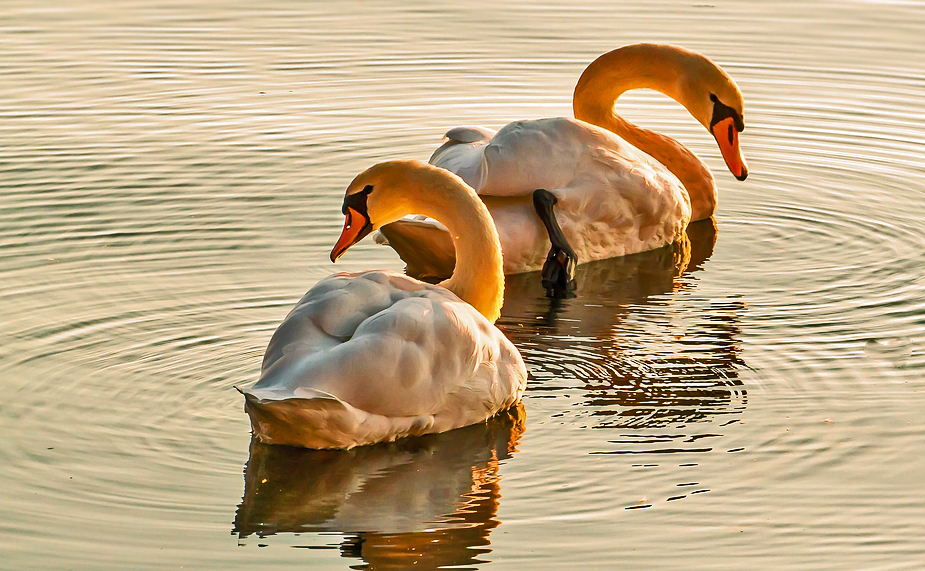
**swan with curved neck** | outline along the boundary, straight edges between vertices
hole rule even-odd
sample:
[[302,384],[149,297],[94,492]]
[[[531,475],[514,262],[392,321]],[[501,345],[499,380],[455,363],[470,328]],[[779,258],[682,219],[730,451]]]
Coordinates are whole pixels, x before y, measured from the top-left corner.
[[408,214],[430,215],[446,225],[458,250],[458,262],[452,276],[437,286],[386,270],[336,274],[317,283],[286,317],[269,342],[258,382],[244,392],[254,434],[263,442],[317,448],[347,448],[414,435],[440,432],[479,422],[518,402],[526,382],[526,368],[518,351],[492,323],[498,318],[503,301],[504,278],[499,238],[488,211],[475,192],[453,173],[418,161],[389,161],[373,166],[356,177],[346,190],[343,206],[345,226],[330,255],[333,261],[374,229]]
[[617,49],[602,55],[592,62],[580,76],[573,95],[573,111],[575,118],[609,130],[654,158],[667,168],[681,181],[691,199],[693,221],[709,218],[713,213],[717,199],[714,179],[708,168],[696,155],[675,139],[634,125],[613,112],[615,103],[624,92],[634,89],[646,88],[658,91],[678,102],[714,136],[729,170],[739,180],[745,180],[748,174],[747,165],[738,145],[738,133],[744,129],[743,101],[741,93],[731,78],[720,68],[701,54],[675,46],[652,44],[636,44]]
[[[575,259],[584,262],[657,248],[680,239],[689,221],[712,217],[717,201],[715,182],[707,166],[677,140],[634,125],[617,115],[612,107],[626,90],[645,88],[657,90],[681,103],[716,139],[729,170],[742,181],[749,173],[739,147],[739,134],[744,128],[742,95],[730,77],[706,57],[680,47],[655,44],[634,44],[603,54],[588,66],[577,83],[572,100],[575,117],[514,121],[497,132],[477,127],[462,127],[450,130],[443,145],[431,156],[430,162],[458,174],[477,191],[493,216],[501,239],[505,273],[518,273],[562,265],[559,275],[570,274]],[[426,222],[405,219],[383,227],[381,234],[408,264],[409,274],[444,276],[453,266],[453,249],[441,227]],[[534,196],[539,188],[546,194]]]
[[391,161],[378,164],[357,176],[347,189],[343,210],[346,217],[344,229],[331,254],[332,261],[336,261],[348,248],[371,232],[408,214],[420,214],[442,222],[447,228],[456,253],[455,269],[451,277],[439,283],[475,308],[491,322],[498,319],[503,302],[504,276],[500,241],[490,213],[472,188],[455,175],[428,164],[416,161]]

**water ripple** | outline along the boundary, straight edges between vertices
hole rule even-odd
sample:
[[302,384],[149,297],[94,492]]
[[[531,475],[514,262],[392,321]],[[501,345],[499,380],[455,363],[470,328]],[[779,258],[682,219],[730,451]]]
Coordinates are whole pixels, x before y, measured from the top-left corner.
[[[4,534],[10,537],[9,564],[21,569],[216,566],[328,565],[408,566],[410,553],[427,553],[430,566],[504,563],[533,569],[610,566],[615,552],[627,567],[731,567],[723,555],[772,569],[920,568],[922,400],[925,223],[922,219],[925,72],[919,55],[921,6],[868,2],[676,4],[620,3],[419,6],[388,2],[258,6],[95,0],[72,4],[7,0],[0,8],[0,73],[5,78],[0,115],[0,361],[3,365],[0,457],[4,458]],[[447,128],[466,123],[497,127],[516,118],[569,114],[573,83],[590,58],[621,43],[673,41],[709,54],[734,76],[746,95],[748,181],[738,184],[727,175],[712,140],[679,106],[651,92],[629,93],[617,105],[630,119],[677,137],[705,159],[717,176],[721,199],[715,225],[693,227],[690,242],[645,255],[580,266],[578,298],[550,303],[533,275],[509,279],[501,327],[522,349],[530,374],[522,429],[487,427],[433,442],[321,462],[316,456],[249,450],[248,422],[233,386],[254,380],[267,339],[289,308],[313,282],[335,270],[401,266],[388,249],[361,243],[335,268],[325,257],[341,226],[342,190],[355,173],[380,158],[427,157]],[[432,528],[398,530],[395,502],[404,498]],[[313,549],[273,550],[279,544]]]

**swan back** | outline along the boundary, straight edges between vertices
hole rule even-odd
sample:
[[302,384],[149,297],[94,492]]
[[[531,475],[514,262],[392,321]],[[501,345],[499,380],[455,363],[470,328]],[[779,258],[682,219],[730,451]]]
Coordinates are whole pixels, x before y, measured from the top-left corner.
[[[634,169],[651,178],[655,170],[671,184],[678,185],[677,181],[654,159],[607,130],[577,119],[564,118],[513,121],[499,130],[491,140],[475,149],[481,156],[477,158],[485,167],[479,192],[480,196],[530,196],[538,187],[550,190],[578,189],[587,192],[618,190],[630,194],[637,189],[644,192],[650,190],[632,182]],[[456,166],[452,161],[441,160],[437,165],[447,169]]]
[[440,432],[478,422],[518,401],[526,381],[526,368],[515,346],[477,310],[443,287],[426,284],[403,275],[382,271],[370,271],[357,274],[337,274],[317,283],[292,310],[274,334],[267,349],[259,381],[246,392],[255,431],[265,441],[315,447],[350,447],[409,435]]
[[483,159],[484,148],[495,134],[494,130],[481,127],[467,127],[451,128],[445,135],[443,144],[432,154],[428,162],[457,174],[470,186],[478,192],[484,183],[484,176],[486,169]]

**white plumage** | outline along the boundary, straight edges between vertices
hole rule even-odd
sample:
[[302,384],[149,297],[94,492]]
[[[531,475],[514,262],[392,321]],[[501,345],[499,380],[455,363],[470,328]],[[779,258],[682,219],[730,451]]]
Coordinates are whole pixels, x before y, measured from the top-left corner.
[[691,218],[690,200],[684,187],[668,169],[611,132],[576,119],[548,118],[512,122],[489,138],[463,143],[450,139],[430,157],[431,163],[456,173],[478,192],[488,207],[496,224],[504,253],[505,273],[519,273],[542,268],[550,246],[546,232],[533,207],[531,193],[538,188],[549,189],[557,198],[557,219],[579,260],[586,261],[625,255],[660,247],[680,239]]
[[[320,281],[300,301],[275,332],[266,351],[260,381],[247,391],[249,403],[265,405],[253,414],[256,431],[267,441],[296,440],[311,448],[338,448],[420,434],[440,432],[481,421],[517,401],[526,375],[524,364],[516,348],[483,316],[447,289],[423,283],[401,274],[383,271],[369,271],[355,274],[340,273]],[[311,399],[317,406],[293,399]]]
[[[347,190],[348,197],[362,189],[371,188],[362,212],[346,208],[349,218],[332,258],[366,235],[357,218],[374,226],[420,208],[423,213],[445,221],[452,228],[466,226],[469,239],[459,248],[462,265],[444,287],[427,284],[406,276],[386,271],[334,274],[312,287],[276,330],[267,348],[259,381],[244,392],[254,432],[264,442],[318,448],[346,448],[413,435],[441,432],[479,422],[518,402],[526,381],[526,367],[515,346],[490,322],[497,318],[503,294],[500,249],[490,218],[474,193],[456,176],[421,162],[393,162],[380,164],[359,175]],[[461,291],[477,308],[462,299],[454,291]]]

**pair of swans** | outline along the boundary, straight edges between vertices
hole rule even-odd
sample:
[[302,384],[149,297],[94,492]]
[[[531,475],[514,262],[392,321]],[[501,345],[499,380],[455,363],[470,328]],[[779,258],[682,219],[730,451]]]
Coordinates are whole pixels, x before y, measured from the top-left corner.
[[738,147],[738,133],[744,128],[741,95],[731,78],[703,55],[672,46],[641,44],[617,49],[596,59],[583,73],[574,92],[575,119],[561,118],[514,122],[495,134],[474,127],[452,130],[429,164],[418,161],[389,161],[373,166],[356,177],[347,188],[343,205],[345,226],[330,256],[334,260],[372,231],[385,229],[409,215],[422,215],[441,224],[402,221],[385,233],[393,247],[402,242],[404,254],[434,251],[432,242],[414,242],[420,227],[439,232],[442,249],[453,253],[452,276],[435,286],[387,270],[336,274],[317,283],[297,304],[270,339],[258,382],[243,392],[254,433],[262,442],[318,448],[348,448],[415,435],[441,432],[483,421],[519,401],[526,383],[526,367],[516,347],[493,325],[503,304],[504,275],[543,267],[545,282],[567,288],[575,262],[628,254],[665,245],[679,239],[690,221],[711,216],[716,203],[716,189],[706,165],[675,140],[634,126],[613,114],[613,102],[626,89],[651,87],[676,99],[715,136],[728,167],[741,180],[748,174]]
[[[679,240],[690,222],[711,217],[717,205],[717,191],[712,174],[704,163],[678,141],[631,124],[614,113],[614,103],[627,89],[646,88],[657,90],[681,103],[715,138],[729,170],[741,181],[748,176],[747,166],[739,147],[738,135],[744,128],[742,95],[733,81],[716,65],[702,55],[673,46],[636,43],[597,57],[583,72],[573,94],[574,118],[554,118],[511,122],[498,132],[476,127],[460,127],[447,132],[444,144],[432,155],[430,162],[457,174],[479,194],[493,216],[501,240],[506,275],[542,269],[545,285],[567,290],[575,263],[632,254],[661,247]],[[450,274],[455,261],[451,238],[440,225],[427,220],[405,219],[382,227],[376,241],[389,243],[406,263],[408,274],[426,278],[442,277]]]

